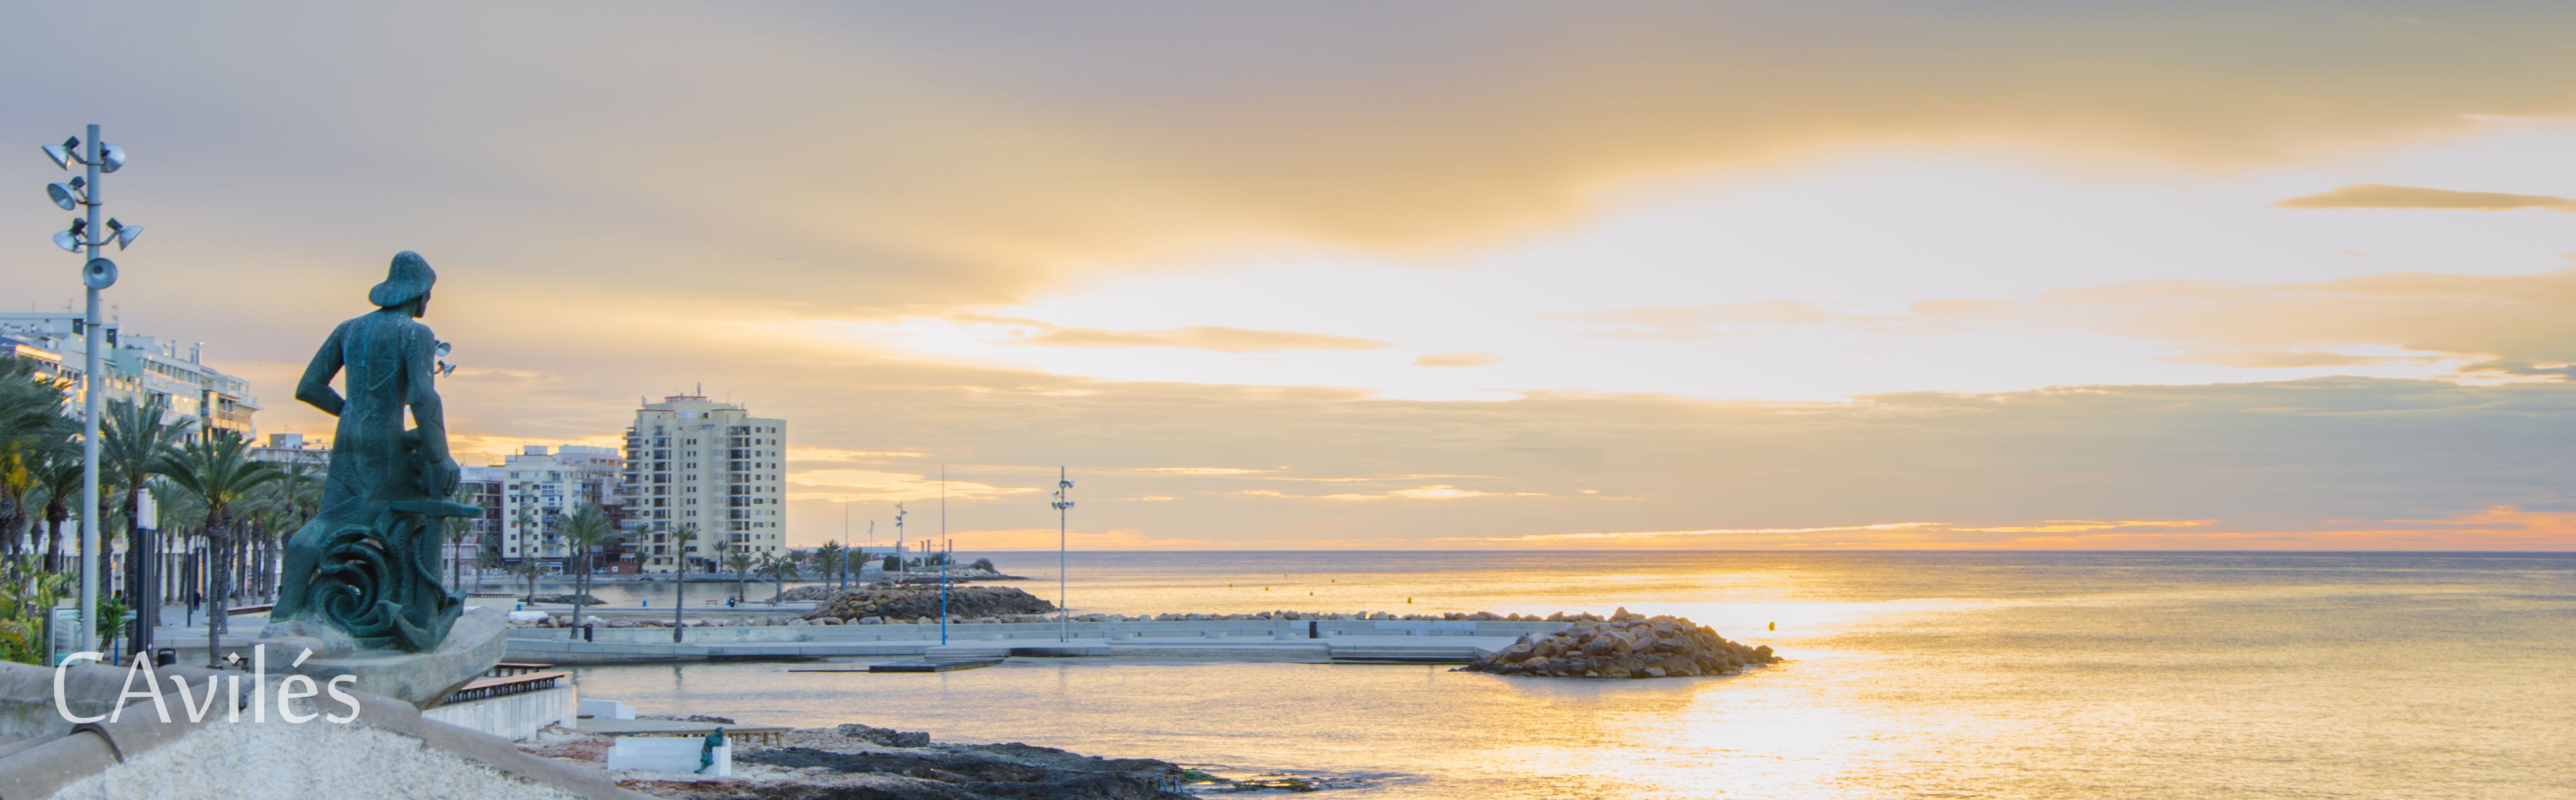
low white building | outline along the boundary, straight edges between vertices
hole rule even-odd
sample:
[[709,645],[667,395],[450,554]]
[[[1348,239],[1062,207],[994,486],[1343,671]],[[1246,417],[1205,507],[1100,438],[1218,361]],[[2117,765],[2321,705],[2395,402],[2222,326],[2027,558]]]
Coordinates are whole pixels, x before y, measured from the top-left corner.
[[[253,415],[261,408],[246,379],[226,374],[203,363],[203,343],[186,345],[154,336],[123,335],[116,324],[102,325],[102,339],[109,349],[102,353],[102,400],[148,403],[156,399],[166,402],[165,422],[192,418],[201,428],[231,430],[248,440],[257,436]],[[25,358],[38,362],[38,372],[63,379],[71,399],[66,409],[76,417],[84,412],[85,330],[79,314],[46,312],[26,313],[0,313],[0,355]]]
[[502,465],[480,468],[475,477],[500,483],[498,514],[501,534],[501,557],[506,564],[532,558],[552,562],[558,568],[571,553],[562,537],[563,521],[584,504],[598,504],[614,519],[622,515],[625,498],[619,495],[622,462],[616,449],[568,444],[558,448],[529,444],[520,453],[508,455]]

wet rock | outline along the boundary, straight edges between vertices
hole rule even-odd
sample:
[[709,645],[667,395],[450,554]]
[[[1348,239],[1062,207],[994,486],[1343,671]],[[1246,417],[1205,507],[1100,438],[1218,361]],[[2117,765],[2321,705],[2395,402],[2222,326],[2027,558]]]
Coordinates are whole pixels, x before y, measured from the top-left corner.
[[909,732],[854,723],[838,725],[835,730],[842,735],[867,741],[886,747],[913,748],[926,747],[931,743],[928,732]]
[[[905,587],[878,587],[837,593],[818,604],[817,608],[802,616],[809,620],[830,618],[847,621],[881,618],[905,619],[924,618],[936,620],[941,611],[941,591],[936,587]],[[1051,612],[1056,610],[1053,604],[1017,588],[978,586],[953,586],[948,589],[947,613],[956,618],[988,617]]]
[[[1497,674],[1548,677],[1687,677],[1727,674],[1751,665],[1773,664],[1780,660],[1768,646],[1751,647],[1719,637],[1712,629],[1672,616],[1645,617],[1621,608],[1607,622],[1595,617],[1557,632],[1528,634],[1509,646],[1460,670]],[[1560,614],[1548,617],[1554,621],[1566,617]]]

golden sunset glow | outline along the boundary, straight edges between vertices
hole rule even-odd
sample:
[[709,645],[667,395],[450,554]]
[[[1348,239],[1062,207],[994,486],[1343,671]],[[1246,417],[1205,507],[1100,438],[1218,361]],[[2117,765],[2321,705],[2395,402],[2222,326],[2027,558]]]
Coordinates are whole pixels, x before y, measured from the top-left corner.
[[[30,7],[0,37],[12,141],[41,141],[66,120],[102,119],[153,169],[120,178],[118,204],[153,220],[153,247],[124,257],[116,311],[130,328],[206,343],[207,362],[254,380],[261,432],[327,432],[328,419],[288,397],[316,331],[352,314],[395,250],[420,251],[442,275],[427,321],[464,367],[442,383],[458,457],[486,464],[526,444],[612,444],[640,401],[696,388],[794,424],[785,466],[787,543],[808,546],[944,494],[961,547],[1053,547],[1048,493],[1062,464],[1083,484],[1072,544],[1093,549],[1493,548],[1498,549],[2576,549],[2567,420],[2576,417],[2576,181],[2571,8],[2171,3],[2034,10],[1912,4],[1474,4],[1466,11],[1358,3],[1252,15],[1224,4],[928,5],[574,3],[487,7],[493,20],[398,6],[265,3],[213,9],[132,5],[103,51],[53,34],[88,7]],[[0,300],[48,311],[77,296],[71,262],[43,241],[60,216],[33,202],[0,205]]]

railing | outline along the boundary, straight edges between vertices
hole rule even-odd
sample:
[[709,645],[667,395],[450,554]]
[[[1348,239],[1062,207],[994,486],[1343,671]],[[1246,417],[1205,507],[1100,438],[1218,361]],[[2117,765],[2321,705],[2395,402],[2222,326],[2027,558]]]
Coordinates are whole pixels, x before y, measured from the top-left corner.
[[558,680],[569,676],[569,672],[543,671],[526,673],[502,677],[490,677],[478,679],[465,685],[450,695],[446,702],[457,703],[501,697],[556,688]]
[[486,677],[507,677],[528,674],[552,669],[554,665],[538,663],[521,663],[503,662],[496,665],[486,672]]

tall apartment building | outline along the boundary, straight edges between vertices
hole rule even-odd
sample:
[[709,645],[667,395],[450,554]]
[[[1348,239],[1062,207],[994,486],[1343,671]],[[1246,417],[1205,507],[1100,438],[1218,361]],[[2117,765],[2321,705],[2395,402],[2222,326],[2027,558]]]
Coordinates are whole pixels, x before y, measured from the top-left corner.
[[[559,569],[571,552],[562,535],[564,521],[582,505],[599,504],[614,522],[625,517],[625,498],[620,491],[622,462],[614,448],[568,445],[551,449],[543,445],[528,445],[519,453],[506,456],[503,464],[479,469],[476,476],[501,482],[498,511],[501,534],[501,557],[506,564],[531,559],[550,562]],[[600,568],[613,569],[622,556],[622,549],[613,547],[598,560]]]
[[[182,347],[178,342],[150,336],[121,335],[116,325],[103,325],[102,399],[147,403],[156,399],[166,401],[165,422],[192,418],[203,428],[233,430],[248,441],[257,435],[253,415],[262,408],[249,393],[249,381],[202,364],[202,343]],[[0,313],[0,355],[36,360],[40,373],[68,381],[69,411],[76,416],[84,411],[85,337],[80,315],[66,312],[11,313]]]
[[[658,403],[644,403],[626,434],[624,487],[628,508],[627,528],[644,572],[672,572],[679,558],[692,558],[691,571],[703,570],[720,554],[713,545],[723,542],[730,552],[777,555],[783,551],[784,507],[784,419],[752,417],[747,410],[735,404],[712,402],[700,395],[673,395]],[[683,524],[695,525],[699,538],[683,552],[675,551],[667,533]]]

